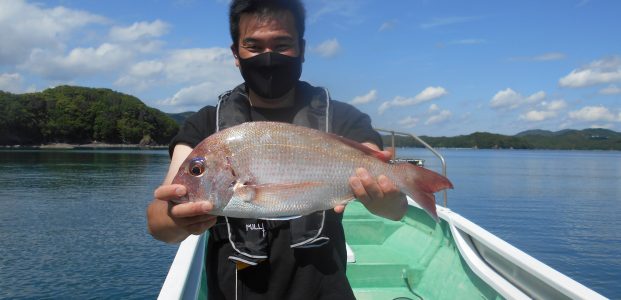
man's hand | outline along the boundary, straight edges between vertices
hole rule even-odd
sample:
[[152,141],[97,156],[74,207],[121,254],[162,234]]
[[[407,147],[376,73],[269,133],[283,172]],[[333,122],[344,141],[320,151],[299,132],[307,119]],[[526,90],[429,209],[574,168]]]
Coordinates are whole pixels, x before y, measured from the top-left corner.
[[189,234],[201,234],[214,225],[217,217],[209,214],[213,207],[212,203],[206,201],[202,202],[189,202],[180,204],[173,202],[173,200],[185,195],[187,191],[184,185],[172,184],[170,185],[163,185],[156,189],[154,193],[155,199],[166,201],[168,206],[167,213],[173,222]]
[[[349,179],[350,186],[356,198],[365,205],[369,211],[377,215],[393,220],[400,220],[404,215],[407,208],[407,200],[405,196],[389,178],[384,175],[380,175],[375,179],[365,168],[358,168],[355,175]],[[334,208],[335,212],[340,213],[344,212],[345,206],[341,205]],[[388,159],[393,155],[390,151],[379,151]],[[368,143],[363,143],[374,150],[379,150],[376,145]]]
[[156,239],[170,243],[177,243],[182,241],[191,234],[201,234],[216,223],[216,217],[208,214],[213,208],[211,203],[207,202],[191,202],[179,204],[172,201],[187,194],[187,190],[185,186],[177,184],[171,184],[182,163],[191,152],[192,148],[186,144],[177,144],[174,149],[168,172],[163,184],[154,191],[154,198],[147,208],[147,224],[149,232]]

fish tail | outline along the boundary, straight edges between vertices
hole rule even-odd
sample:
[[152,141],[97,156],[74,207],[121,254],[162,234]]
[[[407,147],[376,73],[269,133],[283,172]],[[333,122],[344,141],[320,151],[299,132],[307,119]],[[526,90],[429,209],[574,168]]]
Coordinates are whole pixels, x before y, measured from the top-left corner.
[[445,177],[433,171],[407,163],[394,165],[396,177],[394,181],[401,190],[403,192],[412,198],[417,203],[431,216],[437,221],[439,220],[437,214],[434,193],[446,189],[453,188],[452,183]]

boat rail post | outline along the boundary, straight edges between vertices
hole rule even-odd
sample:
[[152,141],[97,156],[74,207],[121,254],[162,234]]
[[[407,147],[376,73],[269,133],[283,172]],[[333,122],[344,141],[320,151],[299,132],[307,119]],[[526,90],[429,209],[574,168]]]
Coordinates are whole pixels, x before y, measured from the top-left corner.
[[391,137],[392,155],[392,159],[393,161],[396,159],[396,155],[395,138],[395,132],[393,131],[391,131]]
[[[441,161],[442,169],[442,175],[447,177],[447,171],[446,162],[443,156],[432,147],[419,137],[416,135],[411,133],[399,132],[391,130],[384,129],[378,128],[373,128],[377,131],[391,134],[391,139],[393,150],[393,160],[395,159],[396,155],[395,139],[395,135],[398,134],[404,136],[408,136],[414,139],[424,146],[424,147],[430,151]],[[447,197],[448,198],[446,189],[442,191],[443,193],[444,207],[447,207],[448,203]]]

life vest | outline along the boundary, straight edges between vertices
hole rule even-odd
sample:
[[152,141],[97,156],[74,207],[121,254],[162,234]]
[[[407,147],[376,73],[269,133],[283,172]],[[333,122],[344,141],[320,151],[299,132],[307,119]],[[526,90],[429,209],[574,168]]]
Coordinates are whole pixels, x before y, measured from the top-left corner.
[[[210,233],[214,239],[219,240],[228,239],[234,251],[228,258],[239,265],[246,265],[253,266],[268,258],[269,248],[267,232],[289,224],[291,236],[290,247],[297,248],[319,247],[329,242],[329,238],[324,233],[324,226],[326,219],[326,211],[320,211],[308,215],[286,221],[255,219],[219,217],[217,224],[210,229]],[[330,97],[327,89],[314,87],[307,83],[299,81],[296,87],[296,101],[303,101],[303,105],[296,113],[293,119],[293,124],[330,132],[331,128],[332,116],[330,105]],[[245,122],[253,121],[251,115],[251,106],[244,83],[235,88],[220,95],[216,110],[216,132]]]

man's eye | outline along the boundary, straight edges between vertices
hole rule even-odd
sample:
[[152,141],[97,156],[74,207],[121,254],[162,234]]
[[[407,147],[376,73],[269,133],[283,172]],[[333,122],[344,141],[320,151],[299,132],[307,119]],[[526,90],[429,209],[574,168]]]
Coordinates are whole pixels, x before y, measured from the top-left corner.
[[244,46],[245,49],[251,52],[260,52],[261,50],[261,48],[255,45],[248,45]]
[[283,52],[291,49],[292,47],[292,46],[288,44],[284,44],[282,45],[278,45],[275,47],[275,51],[279,52]]

